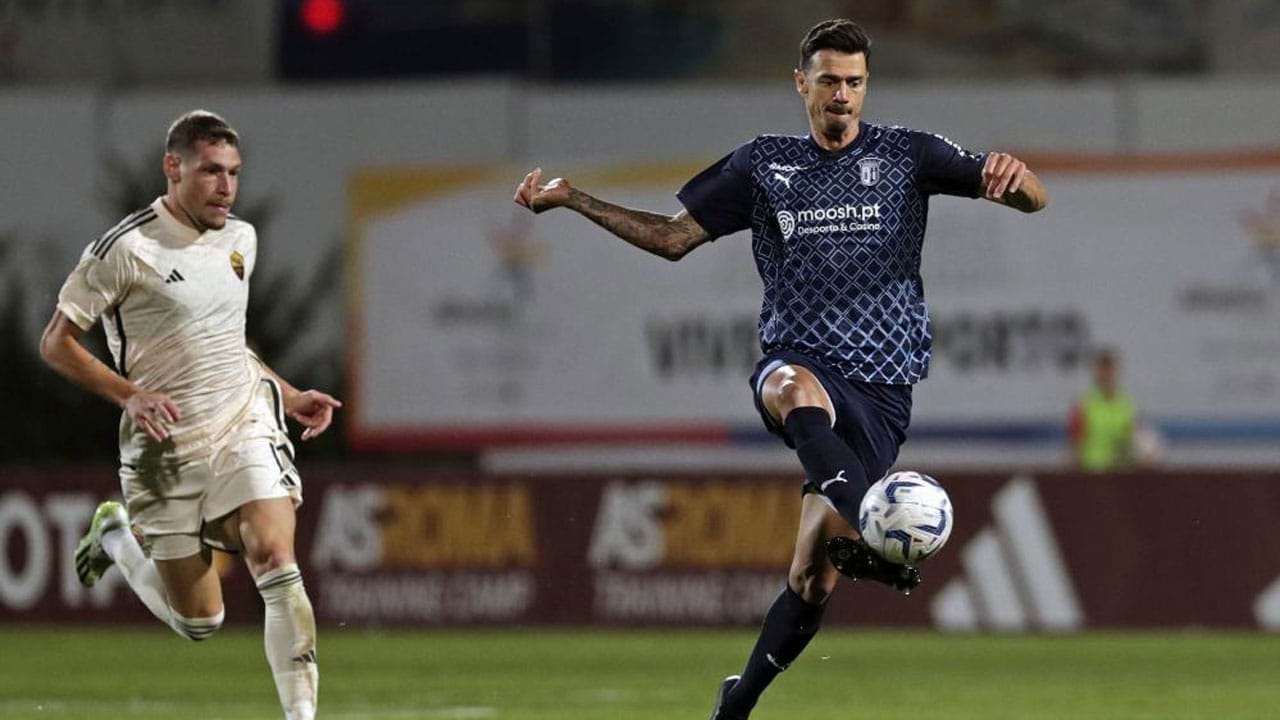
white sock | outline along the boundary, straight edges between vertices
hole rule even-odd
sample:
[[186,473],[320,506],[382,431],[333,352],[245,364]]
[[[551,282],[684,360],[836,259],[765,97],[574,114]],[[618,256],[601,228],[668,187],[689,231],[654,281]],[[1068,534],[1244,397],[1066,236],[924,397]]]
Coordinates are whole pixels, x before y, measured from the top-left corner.
[[152,613],[157,618],[183,637],[198,641],[208,638],[221,626],[225,614],[222,610],[215,616],[207,618],[185,618],[173,611],[167,601],[167,594],[154,560],[148,559],[128,526],[105,531],[101,537],[101,544],[106,552],[114,561],[134,593]]
[[198,618],[187,618],[172,612],[171,627],[182,636],[194,641],[202,641],[212,636],[222,625],[225,615],[225,608],[212,617]]
[[306,594],[297,564],[289,564],[267,572],[255,579],[265,607],[264,642],[266,656],[270,665],[286,720],[313,720],[316,710],[318,691],[318,668],[316,656],[316,628],[312,606]]
[[119,568],[134,593],[155,616],[167,625],[173,626],[173,613],[168,604],[165,589],[154,562],[146,557],[131,530],[127,526],[106,531],[101,536],[102,547]]

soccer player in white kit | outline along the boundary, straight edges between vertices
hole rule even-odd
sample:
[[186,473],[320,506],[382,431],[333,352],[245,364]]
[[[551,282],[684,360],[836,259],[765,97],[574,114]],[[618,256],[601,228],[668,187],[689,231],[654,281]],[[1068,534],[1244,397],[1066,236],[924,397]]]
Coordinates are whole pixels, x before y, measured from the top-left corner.
[[[317,390],[299,391],[268,368],[245,344],[248,285],[255,265],[257,237],[252,225],[230,214],[237,192],[241,162],[236,131],[217,115],[197,109],[178,118],[168,132],[163,165],[167,194],[125,219],[88,247],[59,293],[57,308],[41,340],[41,356],[62,376],[120,406],[120,480],[125,501],[99,504],[75,557],[80,582],[92,586],[113,563],[148,610],[182,636],[198,641],[210,637],[222,624],[224,613],[219,577],[211,564],[211,547],[241,552],[265,603],[265,652],[287,720],[309,720],[315,716],[318,684],[315,620],[294,554],[295,508],[301,501],[301,487],[284,418],[289,415],[304,426],[303,441],[324,432],[341,402]],[[81,346],[80,336],[102,317],[116,369],[106,366]],[[149,552],[140,545],[134,531],[144,536]]]

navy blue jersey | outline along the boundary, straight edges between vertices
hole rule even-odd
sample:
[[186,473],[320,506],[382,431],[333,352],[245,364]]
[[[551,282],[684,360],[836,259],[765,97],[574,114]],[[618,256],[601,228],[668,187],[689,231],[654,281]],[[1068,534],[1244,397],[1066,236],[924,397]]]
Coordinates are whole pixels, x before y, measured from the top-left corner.
[[904,128],[862,123],[856,141],[836,154],[822,149],[810,137],[765,135],[743,145],[689,181],[677,195],[690,214],[713,238],[751,228],[756,263],[764,290],[759,329],[763,352],[793,350],[819,360],[849,379],[872,383],[911,384],[927,376],[932,341],[919,268],[930,194],[979,197],[984,157],[964,150],[940,136]]

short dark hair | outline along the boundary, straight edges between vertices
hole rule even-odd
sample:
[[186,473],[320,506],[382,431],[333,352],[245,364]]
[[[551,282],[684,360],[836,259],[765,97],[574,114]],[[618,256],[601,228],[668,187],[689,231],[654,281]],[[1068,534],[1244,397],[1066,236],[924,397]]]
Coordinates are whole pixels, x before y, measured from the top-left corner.
[[813,55],[820,50],[828,49],[848,54],[862,53],[869,67],[871,41],[865,30],[850,19],[830,19],[817,24],[807,32],[800,45],[800,70],[807,70]]
[[225,142],[234,147],[239,147],[239,134],[221,116],[206,110],[197,110],[187,112],[175,120],[167,131],[165,152],[188,154],[194,151],[198,141],[213,143]]

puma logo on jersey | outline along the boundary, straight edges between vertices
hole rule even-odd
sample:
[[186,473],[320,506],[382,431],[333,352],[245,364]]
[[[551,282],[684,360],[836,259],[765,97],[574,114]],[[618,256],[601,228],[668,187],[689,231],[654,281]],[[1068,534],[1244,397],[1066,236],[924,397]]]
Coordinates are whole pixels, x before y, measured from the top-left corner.
[[773,171],[772,178],[782,183],[789,191],[792,177],[796,171],[802,169],[800,166],[775,163],[769,163],[768,170]]
[[175,268],[166,279],[165,284],[185,281],[185,277]]
[[838,482],[847,483],[847,479],[843,477],[845,470],[840,470],[836,476],[822,483],[820,488],[824,493],[830,485]]

